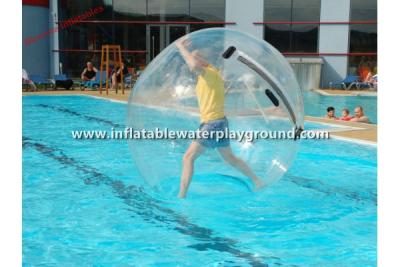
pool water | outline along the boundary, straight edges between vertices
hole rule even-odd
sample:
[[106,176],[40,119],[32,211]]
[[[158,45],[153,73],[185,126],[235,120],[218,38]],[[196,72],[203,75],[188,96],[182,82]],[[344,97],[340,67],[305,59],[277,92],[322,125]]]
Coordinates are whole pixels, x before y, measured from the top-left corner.
[[335,108],[335,114],[338,118],[342,116],[342,109],[348,108],[352,116],[354,113],[354,108],[357,106],[362,106],[365,114],[369,117],[370,121],[375,124],[377,123],[377,96],[327,96],[308,91],[303,92],[305,114],[310,116],[321,117],[325,117],[327,107],[332,106]]
[[[107,130],[124,127],[126,108],[125,104],[81,96],[26,96],[23,100],[23,266],[273,266],[376,266],[376,244],[377,207],[376,184],[377,170],[376,147],[334,140],[314,141],[302,140],[300,150],[294,164],[280,181],[261,193],[244,192],[236,196],[226,195],[189,196],[185,201],[173,198],[161,200],[145,185],[133,163],[126,140],[75,140],[71,138],[71,130]],[[200,179],[218,183],[214,176],[200,177],[194,175],[193,182]],[[323,125],[305,123],[306,128],[327,128]],[[172,159],[179,167],[181,159]]]

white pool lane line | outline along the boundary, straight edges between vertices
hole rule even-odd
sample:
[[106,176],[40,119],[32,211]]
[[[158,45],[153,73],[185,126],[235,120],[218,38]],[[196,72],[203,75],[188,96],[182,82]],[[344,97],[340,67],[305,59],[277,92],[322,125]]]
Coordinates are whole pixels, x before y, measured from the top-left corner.
[[364,140],[352,138],[339,136],[335,135],[330,135],[330,138],[333,139],[334,139],[347,142],[356,143],[361,145],[365,145],[375,147],[377,147],[377,143],[375,142]]

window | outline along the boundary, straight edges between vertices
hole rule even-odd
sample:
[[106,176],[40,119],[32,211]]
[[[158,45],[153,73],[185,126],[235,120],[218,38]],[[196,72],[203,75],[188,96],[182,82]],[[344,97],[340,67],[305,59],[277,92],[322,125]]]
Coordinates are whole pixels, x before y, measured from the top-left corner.
[[224,21],[225,19],[225,0],[190,0],[190,14],[191,20],[196,21]]
[[[264,28],[264,39],[282,52],[317,52],[318,48],[318,43],[320,12],[320,0],[264,0],[264,20],[266,24]],[[297,24],[297,22],[303,22],[303,24]],[[304,24],[304,22],[309,22],[311,23]]]
[[81,15],[93,8],[100,7],[104,7],[104,11],[100,13],[96,14],[94,18],[88,18],[93,19],[99,20],[103,19],[110,19],[112,16],[112,0],[87,0],[83,1],[79,0],[59,0],[58,5],[58,17],[60,21],[67,20],[74,17]]
[[300,25],[292,25],[291,32],[292,36],[291,41],[291,52],[318,52],[318,40],[319,26],[311,24],[302,24]]
[[350,24],[350,32],[349,53],[367,53],[366,55],[354,56],[350,56],[349,61],[349,72],[353,74],[358,74],[361,65],[368,65],[372,72],[376,72],[377,60],[376,51],[377,53],[377,26],[376,22],[377,16],[377,0],[352,0],[351,5],[351,9],[350,20],[355,23],[360,22],[359,24]]
[[351,21],[356,21],[377,20],[377,0],[351,0]]
[[[131,50],[145,51],[147,46],[146,29],[146,23],[124,23],[124,21],[180,21],[184,22],[219,21],[223,22],[225,18],[225,0],[84,0],[58,0],[58,15],[59,21],[64,21],[84,13],[92,8],[103,6],[104,11],[89,19],[97,22],[81,22],[59,31],[59,50],[60,60],[64,72],[73,77],[79,76],[87,60],[91,60],[98,67],[100,63],[100,53],[91,50],[100,50],[103,44],[119,44],[124,52],[122,54],[129,67],[137,67],[146,63],[146,53],[137,53]],[[212,27],[223,27],[225,24],[190,24],[190,32]],[[171,35],[173,40],[183,34],[180,28],[173,28],[169,29],[179,29]]]
[[318,22],[320,21],[320,0],[293,0],[292,5],[292,21],[305,22],[305,21]]
[[114,19],[117,20],[146,20],[147,10],[147,1],[145,0],[115,0],[113,1],[113,5]]
[[292,0],[265,0],[264,3],[264,20],[269,22],[274,21],[291,21],[291,18]]
[[147,5],[148,3],[148,19],[152,21],[153,20],[168,21],[184,21],[188,19],[189,13],[189,0],[148,0]]
[[264,31],[265,36],[265,40],[268,42],[280,51],[283,52],[287,51],[291,51],[291,25],[285,24],[276,24],[271,25],[266,25]]
[[377,52],[377,25],[375,24],[371,25],[367,24],[368,25],[362,24],[354,24],[350,26],[350,52]]

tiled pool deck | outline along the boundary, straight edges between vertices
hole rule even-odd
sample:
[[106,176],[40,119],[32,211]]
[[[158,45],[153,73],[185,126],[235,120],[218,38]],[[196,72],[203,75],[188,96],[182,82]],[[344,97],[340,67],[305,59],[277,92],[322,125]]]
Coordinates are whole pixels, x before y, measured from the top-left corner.
[[[305,121],[327,124],[334,126],[330,132],[330,136],[334,138],[352,141],[360,143],[370,144],[374,145],[377,141],[377,124],[368,124],[352,122],[339,121],[316,117],[306,116]],[[67,90],[69,91],[50,91],[28,92],[23,92],[23,95],[85,95],[120,101],[127,102],[130,94],[130,90],[125,90],[125,95],[119,91],[117,95],[114,91],[110,91],[108,95],[104,92],[101,94],[97,91]],[[318,90],[334,95],[342,94],[353,95],[352,91],[334,90]],[[375,92],[364,92],[367,93],[377,93]],[[359,91],[354,93],[360,93]]]

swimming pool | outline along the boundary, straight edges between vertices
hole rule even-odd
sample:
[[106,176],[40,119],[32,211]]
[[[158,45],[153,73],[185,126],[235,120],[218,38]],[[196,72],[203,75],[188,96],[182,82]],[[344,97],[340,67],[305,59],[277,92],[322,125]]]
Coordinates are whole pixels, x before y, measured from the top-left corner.
[[315,93],[310,91],[303,92],[305,114],[310,116],[321,117],[325,116],[327,107],[332,106],[335,108],[335,113],[337,117],[341,117],[341,112],[343,108],[348,108],[353,115],[355,106],[362,106],[365,114],[369,117],[371,122],[375,124],[377,123],[377,96],[327,96]]
[[[376,266],[376,231],[377,209],[376,182],[377,169],[376,146],[366,146],[335,140],[313,141],[302,141],[298,157],[284,178],[262,194],[246,194],[234,196],[212,196],[193,198],[183,201],[173,199],[166,201],[156,199],[150,191],[146,190],[137,170],[132,162],[126,141],[120,140],[75,140],[71,138],[71,130],[105,129],[124,127],[126,104],[79,96],[31,96],[23,98],[23,263],[26,266],[199,266]],[[306,128],[327,128],[316,124],[306,124]],[[181,159],[175,159],[178,166]]]

